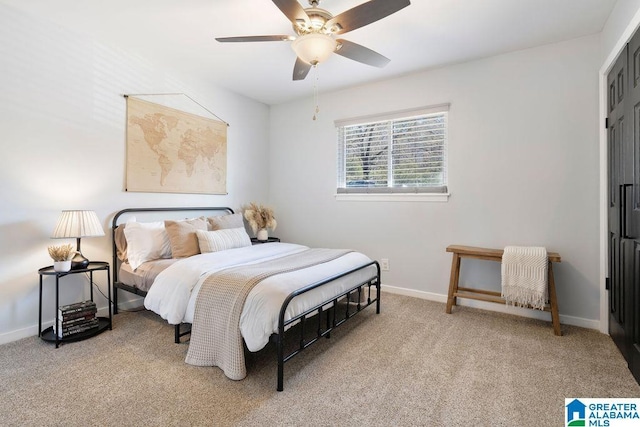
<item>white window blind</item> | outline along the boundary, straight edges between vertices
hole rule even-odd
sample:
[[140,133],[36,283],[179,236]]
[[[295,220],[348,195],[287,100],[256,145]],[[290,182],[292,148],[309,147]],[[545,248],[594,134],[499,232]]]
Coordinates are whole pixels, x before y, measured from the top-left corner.
[[338,134],[338,193],[447,193],[447,128],[448,104],[424,109],[392,113],[385,115],[340,121],[336,122]]

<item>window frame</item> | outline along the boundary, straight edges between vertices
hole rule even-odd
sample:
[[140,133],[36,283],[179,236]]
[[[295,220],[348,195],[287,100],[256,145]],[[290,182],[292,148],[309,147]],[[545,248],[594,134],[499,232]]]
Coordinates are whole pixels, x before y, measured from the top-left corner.
[[[340,201],[422,201],[447,202],[450,196],[448,182],[449,169],[448,162],[448,149],[449,117],[450,104],[446,103],[431,106],[352,118],[347,119],[335,120],[337,147],[336,193],[335,198]],[[443,165],[445,176],[445,184],[440,187],[410,187],[403,189],[399,187],[351,187],[347,188],[344,182],[340,183],[341,175],[345,175],[345,166],[344,141],[340,140],[341,128],[347,126],[405,119],[413,117],[439,113],[445,113],[446,117],[445,134],[443,147],[445,151]]]

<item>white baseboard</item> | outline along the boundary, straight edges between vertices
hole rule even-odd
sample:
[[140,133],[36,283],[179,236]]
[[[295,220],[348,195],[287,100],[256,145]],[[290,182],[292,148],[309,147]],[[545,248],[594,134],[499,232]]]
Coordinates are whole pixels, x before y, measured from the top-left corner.
[[[541,320],[550,321],[550,313],[538,310],[534,310],[481,301],[459,298],[456,303],[461,306],[465,306],[503,313],[517,315]],[[381,284],[381,287],[383,291],[395,294],[403,295],[437,302],[446,303],[447,299],[447,295],[421,291]],[[560,314],[560,323],[563,324],[581,327],[601,331],[600,320],[588,319]]]
[[[39,335],[37,330],[38,328],[37,324],[26,328],[21,329],[0,334],[0,345],[5,344],[25,338]],[[47,326],[47,327],[52,325],[51,321]]]

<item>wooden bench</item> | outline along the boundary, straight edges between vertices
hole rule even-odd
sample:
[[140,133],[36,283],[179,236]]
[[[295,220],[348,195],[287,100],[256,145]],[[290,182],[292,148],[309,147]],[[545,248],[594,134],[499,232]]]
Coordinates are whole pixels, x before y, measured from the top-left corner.
[[[453,306],[456,305],[456,298],[465,298],[495,303],[506,304],[505,300],[501,296],[500,292],[471,288],[459,287],[460,266],[462,257],[501,262],[503,253],[503,249],[493,249],[456,245],[451,245],[446,248],[447,252],[453,253],[450,281],[446,309],[446,313],[450,314]],[[562,335],[559,318],[555,285],[552,264],[554,262],[561,262],[561,258],[559,254],[554,252],[548,252],[548,289],[549,303],[544,310],[551,312],[552,323],[555,335]]]

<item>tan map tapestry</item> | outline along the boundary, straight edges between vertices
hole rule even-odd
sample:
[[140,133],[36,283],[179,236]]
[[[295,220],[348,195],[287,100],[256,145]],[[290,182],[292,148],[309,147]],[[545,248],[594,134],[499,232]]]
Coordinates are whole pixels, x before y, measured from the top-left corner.
[[226,178],[227,126],[224,122],[200,116],[132,97],[127,97],[127,164],[126,191],[219,194],[226,194]]

